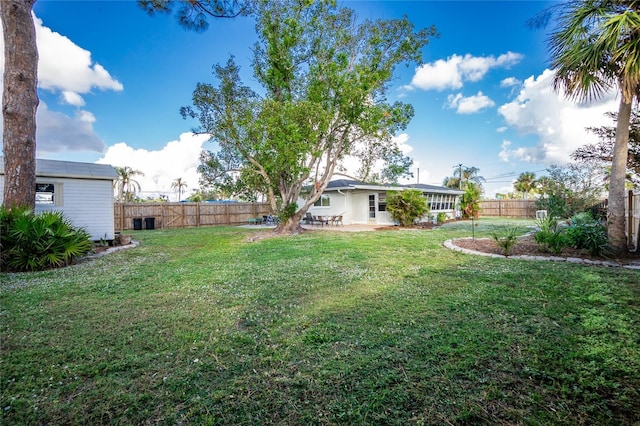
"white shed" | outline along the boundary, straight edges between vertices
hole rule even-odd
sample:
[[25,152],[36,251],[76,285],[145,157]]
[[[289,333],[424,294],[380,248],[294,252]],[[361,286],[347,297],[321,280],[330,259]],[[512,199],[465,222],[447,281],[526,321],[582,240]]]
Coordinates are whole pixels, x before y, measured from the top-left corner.
[[[340,179],[329,182],[320,199],[308,211],[313,215],[331,216],[342,215],[344,224],[365,224],[390,225],[394,222],[386,208],[386,199],[389,191],[401,191],[409,189],[421,191],[426,199],[432,215],[436,215],[441,212],[445,213],[450,219],[459,215],[459,199],[463,192],[458,190],[439,186],[421,184],[405,185],[383,185],[369,184],[353,180]],[[299,200],[299,206],[304,200]]]
[[[113,240],[115,236],[114,225],[113,182],[118,176],[112,165],[39,159],[36,162],[36,212],[51,210],[61,211],[75,226],[84,228],[91,236],[93,240]],[[3,157],[0,157],[0,201],[3,197],[5,172]]]

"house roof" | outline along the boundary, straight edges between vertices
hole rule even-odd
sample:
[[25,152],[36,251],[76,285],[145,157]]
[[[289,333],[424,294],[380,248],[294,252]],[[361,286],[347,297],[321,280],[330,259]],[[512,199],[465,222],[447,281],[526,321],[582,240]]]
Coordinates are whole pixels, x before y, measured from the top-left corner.
[[[107,164],[100,164],[52,160],[36,159],[36,177],[50,177],[73,178],[85,179],[108,180],[118,179],[118,175],[113,167]],[[0,156],[0,175],[4,175],[4,158]]]
[[370,184],[354,180],[340,179],[329,182],[325,191],[352,190],[358,189],[380,191],[400,191],[410,189],[415,189],[427,193],[436,193],[443,194],[460,195],[464,193],[463,191],[440,186],[423,184],[393,185],[384,185]]

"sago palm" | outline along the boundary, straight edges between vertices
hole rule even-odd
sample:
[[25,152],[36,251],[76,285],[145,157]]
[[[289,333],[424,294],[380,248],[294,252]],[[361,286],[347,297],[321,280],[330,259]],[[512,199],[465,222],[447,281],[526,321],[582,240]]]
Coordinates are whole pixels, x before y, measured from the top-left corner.
[[549,39],[552,66],[556,71],[553,84],[555,90],[564,89],[568,97],[587,101],[599,98],[613,87],[619,90],[620,99],[610,182],[608,217],[608,238],[610,248],[617,252],[626,251],[624,205],[625,177],[628,149],[630,116],[633,102],[640,99],[640,1],[618,0],[577,0],[562,4],[559,9],[557,30],[552,33]]

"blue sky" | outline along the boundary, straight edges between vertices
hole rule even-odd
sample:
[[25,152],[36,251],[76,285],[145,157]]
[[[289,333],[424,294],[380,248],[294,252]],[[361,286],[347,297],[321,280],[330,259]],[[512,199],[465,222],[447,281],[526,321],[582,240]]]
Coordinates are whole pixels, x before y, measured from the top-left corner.
[[[133,1],[81,1],[39,0],[34,7],[40,56],[39,77],[38,158],[107,163],[142,170],[146,175],[139,178],[143,196],[163,193],[175,198],[169,184],[179,176],[188,182],[190,192],[197,188],[198,152],[211,147],[204,136],[194,136],[189,132],[198,123],[182,120],[178,108],[188,105],[197,82],[212,82],[211,65],[224,62],[234,54],[247,84],[253,84],[250,66],[252,45],[256,40],[252,19],[212,20],[208,31],[198,34],[181,29],[173,16],[148,17]],[[617,102],[614,93],[593,104],[577,105],[550,89],[554,71],[549,69],[546,45],[546,31],[530,29],[525,22],[552,3],[539,1],[347,1],[339,4],[355,9],[360,19],[396,18],[406,14],[417,28],[435,25],[441,34],[423,49],[423,66],[398,67],[389,97],[413,104],[416,113],[407,130],[396,138],[414,162],[414,182],[419,177],[421,183],[441,184],[458,164],[477,167],[486,179],[486,195],[509,191],[519,172],[534,171],[539,177],[550,164],[565,164],[574,149],[595,139],[583,128],[610,124],[603,113],[616,110]]]

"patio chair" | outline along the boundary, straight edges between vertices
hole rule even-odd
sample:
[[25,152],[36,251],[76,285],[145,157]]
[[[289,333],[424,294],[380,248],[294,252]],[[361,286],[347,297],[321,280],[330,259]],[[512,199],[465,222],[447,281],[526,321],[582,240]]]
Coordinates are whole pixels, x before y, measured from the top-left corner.
[[336,215],[331,218],[331,221],[332,225],[337,226],[339,223],[342,227],[343,225],[343,216],[341,215]]
[[329,219],[328,219],[323,216],[316,216],[318,217],[314,217],[314,220],[319,223],[323,226],[326,224],[328,225],[329,221]]
[[303,218],[303,221],[307,224],[309,224],[313,225],[314,221],[314,219],[311,213],[309,212],[307,212]]

